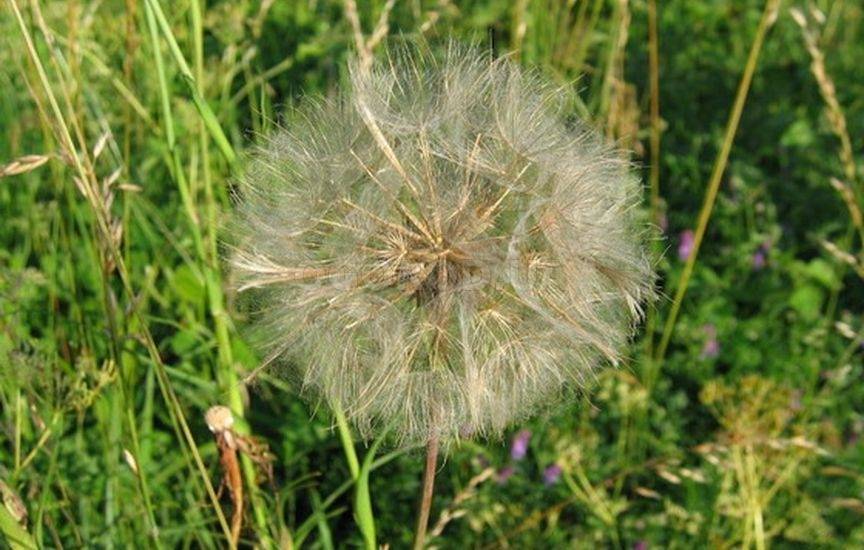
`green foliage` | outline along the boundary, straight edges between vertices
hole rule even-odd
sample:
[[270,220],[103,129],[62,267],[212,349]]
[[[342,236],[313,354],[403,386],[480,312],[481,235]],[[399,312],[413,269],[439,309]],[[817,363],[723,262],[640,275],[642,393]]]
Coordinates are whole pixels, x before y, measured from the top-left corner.
[[[222,475],[219,453],[202,415],[211,404],[227,404],[238,415],[236,433],[260,437],[275,456],[272,482],[256,471],[254,452],[243,453],[247,503],[240,545],[356,547],[371,539],[355,523],[374,524],[376,540],[397,549],[410,545],[423,465],[422,453],[364,450],[359,487],[327,413],[305,405],[279,371],[255,372],[261,362],[244,341],[243,318],[223,289],[218,235],[245,152],[278,122],[281,110],[303,94],[326,94],[342,76],[355,39],[341,0],[162,2],[156,0],[33,2],[5,0],[0,12],[0,378],[0,479],[6,488],[0,519],[4,544],[46,547],[228,547],[232,502],[227,490],[216,496]],[[654,326],[634,342],[623,368],[599,372],[590,392],[522,427],[532,434],[524,457],[506,441],[462,442],[439,467],[429,542],[440,547],[589,548],[606,546],[687,548],[755,546],[842,548],[864,545],[864,384],[864,281],[859,275],[863,245],[848,204],[829,182],[841,179],[861,208],[864,159],[864,11],[856,1],[809,2],[783,2],[761,54],[708,229],[665,358],[657,363],[646,350],[657,341],[671,303],[660,302]],[[579,91],[571,111],[623,146],[648,175],[650,141],[647,0],[411,1],[398,2],[389,17],[389,35],[426,35],[431,42],[452,36],[489,45]],[[693,229],[764,2],[667,0],[658,3],[661,119],[660,190],[664,233],[658,265],[665,294],[672,295],[685,263],[677,255],[682,231]],[[814,32],[851,140],[853,179],[802,34],[788,8],[799,7]],[[367,38],[379,20],[384,0],[359,1],[359,18]],[[62,138],[68,129],[80,167]],[[46,73],[44,84],[27,42]],[[28,512],[19,520],[13,498]]]

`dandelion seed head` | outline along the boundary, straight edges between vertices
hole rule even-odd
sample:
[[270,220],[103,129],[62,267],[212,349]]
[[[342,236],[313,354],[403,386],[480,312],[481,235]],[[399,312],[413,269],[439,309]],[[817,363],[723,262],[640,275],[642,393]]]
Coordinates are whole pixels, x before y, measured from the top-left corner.
[[645,252],[645,226],[636,213],[642,191],[628,164],[582,123],[564,117],[567,93],[505,59],[452,43],[440,53],[412,44],[392,49],[368,70],[354,62],[347,85],[333,98],[306,101],[257,149],[240,181],[236,213],[230,229],[232,278],[237,289],[253,296],[254,321],[268,361],[285,364],[307,394],[331,404],[338,403],[361,434],[370,437],[387,425],[403,444],[418,443],[434,435],[447,442],[465,435],[495,435],[585,382],[599,365],[618,362],[646,298],[652,295],[654,276]]

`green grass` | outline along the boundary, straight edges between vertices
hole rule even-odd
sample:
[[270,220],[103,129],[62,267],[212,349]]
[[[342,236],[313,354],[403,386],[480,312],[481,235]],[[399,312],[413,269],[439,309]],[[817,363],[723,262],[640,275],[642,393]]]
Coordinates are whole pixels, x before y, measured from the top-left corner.
[[[511,459],[508,440],[467,442],[453,449],[439,469],[429,542],[443,548],[635,547],[853,547],[864,543],[864,384],[864,230],[862,226],[864,135],[864,8],[848,0],[800,2],[650,0],[406,1],[389,14],[389,35],[426,35],[431,44],[450,36],[486,44],[580,92],[571,109],[628,151],[645,174],[645,209],[665,230],[656,246],[663,293],[622,368],[601,372],[585,394],[520,427],[533,433],[526,458]],[[272,130],[283,108],[305,95],[325,93],[341,80],[356,40],[342,2],[334,0],[269,2],[52,1],[5,0],[0,9],[0,470],[0,540],[9,547],[229,547],[232,510],[216,444],[202,417],[214,403],[233,409],[237,434],[270,448],[273,480],[245,453],[240,464],[248,500],[240,546],[329,548],[410,544],[421,486],[422,450],[393,450],[352,439],[343,419],[304,401],[280,370],[265,370],[246,383],[261,362],[243,340],[243,320],[225,289],[219,234],[237,175],[258,137]],[[358,2],[359,20],[367,38],[377,24],[385,1]],[[685,260],[677,254],[682,231],[694,231],[695,248]],[[555,463],[563,472],[555,483],[544,483],[544,470]],[[788,9],[801,9],[804,30]]]

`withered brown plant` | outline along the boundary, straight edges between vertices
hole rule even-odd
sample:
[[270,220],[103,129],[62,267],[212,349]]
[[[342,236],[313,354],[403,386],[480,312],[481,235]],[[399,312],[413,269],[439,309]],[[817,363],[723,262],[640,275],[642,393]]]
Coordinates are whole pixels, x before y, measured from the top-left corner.
[[403,444],[496,433],[583,382],[599,364],[616,362],[655,280],[644,249],[644,228],[635,212],[642,191],[627,162],[578,120],[566,119],[569,95],[506,59],[453,43],[436,53],[422,44],[392,48],[369,68],[352,63],[349,81],[334,98],[304,101],[253,155],[240,181],[236,214],[231,227],[233,276],[238,290],[254,294],[256,324],[271,362],[289,364],[305,392],[340,408],[366,438],[387,425]]

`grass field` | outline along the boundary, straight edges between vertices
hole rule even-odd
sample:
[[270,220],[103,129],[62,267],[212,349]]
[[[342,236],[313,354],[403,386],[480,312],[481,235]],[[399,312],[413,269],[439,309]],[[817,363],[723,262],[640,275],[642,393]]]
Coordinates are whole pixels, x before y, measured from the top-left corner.
[[[0,9],[0,488],[0,546],[19,548],[233,547],[263,547],[293,548],[410,547],[425,462],[422,449],[363,440],[324,404],[306,401],[281,367],[262,370],[227,280],[224,226],[238,179],[255,144],[275,130],[284,109],[306,96],[326,94],[346,78],[348,58],[359,49],[378,52],[388,36],[424,37],[434,49],[450,38],[487,46],[577,92],[571,110],[627,155],[644,179],[644,211],[663,234],[655,243],[660,294],[619,368],[602,369],[583,392],[494,440],[462,441],[439,464],[427,543],[438,548],[851,548],[864,546],[864,83],[864,6],[854,0],[403,0],[162,1],[158,0],[3,0]],[[236,417],[228,439],[241,444],[237,455],[205,414],[212,405],[227,405]],[[243,515],[235,515],[238,485],[243,490]]]

